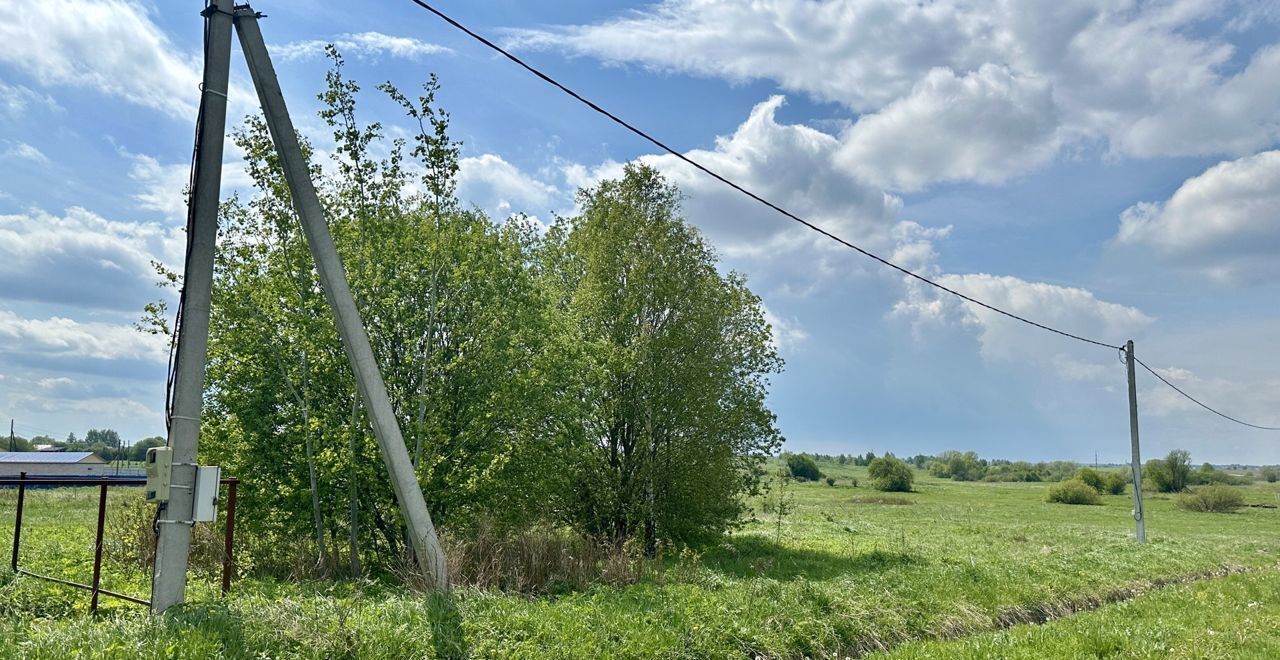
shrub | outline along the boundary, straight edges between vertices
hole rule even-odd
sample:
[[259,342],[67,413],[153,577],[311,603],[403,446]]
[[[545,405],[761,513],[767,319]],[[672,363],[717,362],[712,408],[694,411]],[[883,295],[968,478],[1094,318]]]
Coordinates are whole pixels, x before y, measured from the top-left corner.
[[1280,470],[1274,467],[1262,468],[1260,475],[1266,482],[1273,483],[1280,481]]
[[826,480],[825,480],[828,486],[835,486],[836,482],[835,478],[827,477]]
[[786,458],[787,469],[795,479],[803,481],[817,481],[823,476],[813,458],[804,454],[789,454]]
[[1227,486],[1214,484],[1197,488],[1193,491],[1179,497],[1176,502],[1177,507],[1187,511],[1225,513],[1231,512],[1243,506],[1245,501],[1243,495],[1238,489]]
[[886,455],[872,461],[868,468],[872,487],[878,490],[893,492],[907,492],[911,490],[914,475],[911,469],[907,464],[891,455]]
[[1128,481],[1125,475],[1121,472],[1110,472],[1105,476],[1104,483],[1104,488],[1105,492],[1114,495],[1124,494],[1126,490]]
[[1105,478],[1103,474],[1091,468],[1085,467],[1080,469],[1075,473],[1074,478],[1084,482],[1098,492],[1101,493],[1105,491]]
[[1181,492],[1190,484],[1191,478],[1190,454],[1185,450],[1172,450],[1165,459],[1151,459],[1144,467],[1144,472],[1155,488],[1161,492]]
[[859,482],[857,478],[851,478],[850,482],[852,487],[856,488],[859,486]]
[[1059,483],[1050,487],[1046,498],[1048,502],[1078,505],[1089,505],[1100,504],[1101,500],[1098,491],[1083,481],[1075,478]]

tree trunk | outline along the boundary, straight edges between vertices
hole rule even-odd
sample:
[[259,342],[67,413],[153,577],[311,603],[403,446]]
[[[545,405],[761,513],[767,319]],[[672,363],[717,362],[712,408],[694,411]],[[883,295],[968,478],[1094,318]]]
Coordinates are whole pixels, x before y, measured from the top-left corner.
[[302,384],[300,397],[302,406],[306,458],[308,465],[310,488],[319,564],[323,571],[327,571],[329,567],[327,552],[324,536],[323,519],[318,488],[318,482],[317,469],[314,458],[314,451],[309,422],[308,373],[307,353],[303,350],[302,357]]
[[357,484],[356,479],[356,468],[358,464],[357,436],[359,431],[358,418],[358,397],[353,397],[351,416],[349,449],[350,448],[352,464],[349,474],[349,549],[351,565],[351,573],[353,578],[359,578],[361,574],[361,568],[358,535],[358,517],[359,513]]

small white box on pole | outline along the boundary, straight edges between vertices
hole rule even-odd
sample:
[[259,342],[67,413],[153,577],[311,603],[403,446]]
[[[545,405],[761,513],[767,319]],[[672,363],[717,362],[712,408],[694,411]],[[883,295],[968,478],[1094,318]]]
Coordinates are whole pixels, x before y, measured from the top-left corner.
[[200,466],[197,470],[194,490],[193,513],[193,520],[197,522],[210,522],[216,520],[218,495],[220,491],[220,466]]

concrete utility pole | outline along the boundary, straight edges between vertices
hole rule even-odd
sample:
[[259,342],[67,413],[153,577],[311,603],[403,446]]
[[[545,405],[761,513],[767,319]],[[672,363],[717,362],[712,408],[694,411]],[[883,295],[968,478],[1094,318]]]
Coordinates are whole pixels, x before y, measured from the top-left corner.
[[449,589],[445,559],[382,378],[325,218],[271,61],[260,30],[257,13],[245,5],[235,10],[237,33],[298,214],[349,361],[390,477],[394,493],[405,520],[415,557],[437,589]]
[[16,450],[15,448],[16,444],[16,440],[14,428],[15,420],[11,417],[10,434],[10,442],[9,449],[11,452]]
[[173,399],[168,445],[173,450],[170,499],[159,509],[157,546],[151,597],[152,611],[158,613],[184,601],[193,513],[193,496],[208,342],[210,309],[224,140],[230,58],[233,0],[213,0],[206,14],[208,39],[203,77],[196,177],[190,200],[192,218],[188,239],[188,253],[184,270],[182,318],[178,333]]
[[1125,360],[1127,369],[1128,385],[1128,394],[1130,414],[1132,476],[1134,485],[1134,508],[1133,513],[1136,523],[1136,537],[1139,543],[1146,543],[1145,522],[1142,495],[1142,486],[1141,463],[1139,444],[1138,416],[1134,348],[1134,342],[1130,339],[1125,346]]

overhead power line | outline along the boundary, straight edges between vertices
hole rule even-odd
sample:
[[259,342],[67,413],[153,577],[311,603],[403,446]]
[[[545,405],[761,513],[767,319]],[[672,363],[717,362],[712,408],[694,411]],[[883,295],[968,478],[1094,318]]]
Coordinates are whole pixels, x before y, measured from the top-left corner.
[[1195,398],[1171,382],[1141,360],[1135,357],[1136,362],[1162,382],[1189,400],[1208,411],[1223,418],[1244,426],[1261,430],[1276,431],[1280,431],[1280,427],[1271,427],[1253,424],[1236,418],[1219,411]]
[[673,156],[759,203],[819,234],[901,273],[966,301],[1020,322],[1066,337],[1102,347],[1120,350],[1119,346],[1081,336],[1040,323],[974,298],[894,263],[839,236],[803,218],[720,174],[699,162],[674,149],[663,142],[576,92],[485,37],[473,31],[429,4],[420,0],[412,0],[415,4],[432,13],[448,23],[576,100]]
[[[592,101],[485,37],[472,30],[423,0],[410,0],[415,4],[569,96],[658,148],[757,202],[819,234],[907,276],[973,304],[1019,322],[1065,337],[1101,347],[1124,351],[1121,346],[1089,338],[1046,325],[972,297],[890,261],[839,236],[797,215],[689,157]],[[1141,361],[1136,361],[1168,386],[1205,409],[1228,420],[1256,429],[1280,431],[1276,428],[1251,424],[1222,413],[1196,399],[1161,376]]]

